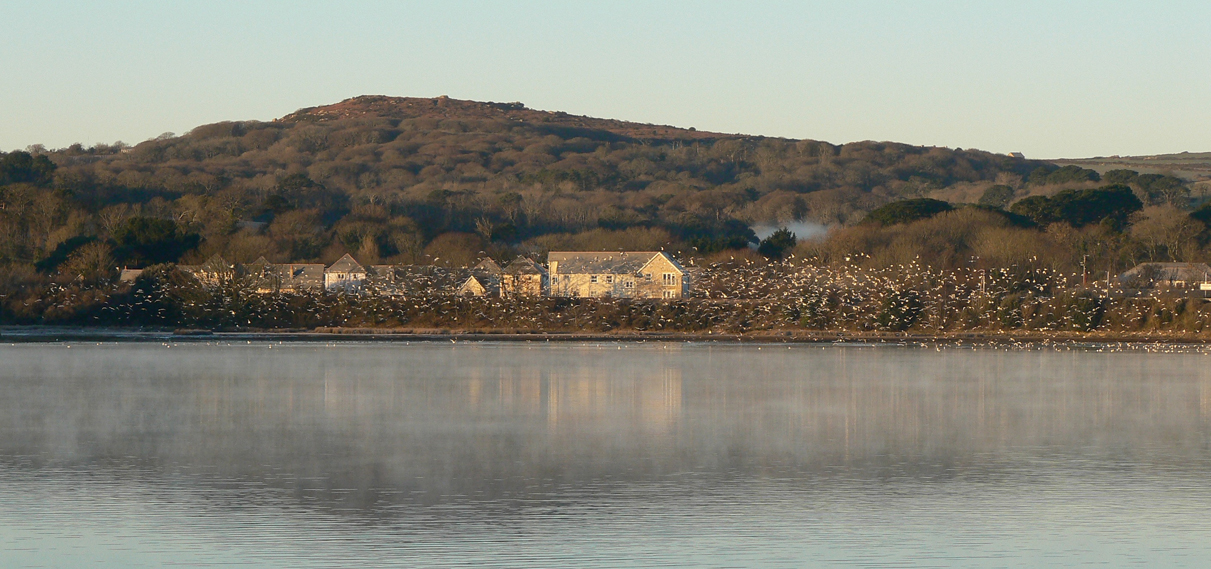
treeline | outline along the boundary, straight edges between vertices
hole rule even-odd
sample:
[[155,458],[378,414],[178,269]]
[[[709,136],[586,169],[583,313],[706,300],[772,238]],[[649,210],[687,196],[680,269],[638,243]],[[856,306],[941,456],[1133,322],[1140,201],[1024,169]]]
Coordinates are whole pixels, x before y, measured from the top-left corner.
[[[852,260],[864,267],[875,268],[915,262],[942,269],[1044,266],[1057,271],[1084,274],[1087,281],[1105,281],[1143,262],[1203,262],[1211,260],[1211,205],[1196,207],[1188,186],[1172,176],[1141,175],[1133,171],[1114,170],[1101,177],[1094,174],[1085,177],[1078,187],[1008,200],[1001,186],[991,186],[977,204],[954,204],[929,198],[902,200],[875,209],[860,223],[832,231],[826,240],[800,244],[797,253],[827,264]],[[1076,167],[1067,167],[1072,177]]]

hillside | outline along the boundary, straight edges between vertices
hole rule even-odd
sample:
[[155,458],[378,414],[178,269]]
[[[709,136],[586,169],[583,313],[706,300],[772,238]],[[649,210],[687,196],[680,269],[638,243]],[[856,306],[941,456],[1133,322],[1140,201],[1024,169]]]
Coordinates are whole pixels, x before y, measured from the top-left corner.
[[1164,174],[1176,176],[1190,182],[1202,182],[1211,181],[1211,152],[1181,152],[1183,153],[1142,156],[1118,156],[1054,160],[1057,165],[1074,165],[1104,173],[1111,170],[1122,169],[1132,170],[1145,174]]
[[47,272],[90,249],[97,264],[107,259],[129,265],[176,258],[163,252],[184,251],[183,261],[196,261],[218,252],[235,261],[250,261],[262,255],[273,261],[330,261],[349,251],[365,262],[432,262],[458,264],[488,253],[501,258],[553,249],[665,249],[707,254],[751,244],[753,225],[809,220],[831,225],[855,224],[871,210],[898,199],[926,196],[973,203],[994,185],[1008,197],[1057,191],[1066,183],[1087,181],[1084,171],[981,151],[871,142],[845,144],[725,134],[528,109],[519,103],[368,96],[301,110],[275,120],[223,122],[200,126],[181,136],[167,135],[131,147],[103,145],[14,153],[3,158],[13,172],[0,181],[0,265],[34,267]]

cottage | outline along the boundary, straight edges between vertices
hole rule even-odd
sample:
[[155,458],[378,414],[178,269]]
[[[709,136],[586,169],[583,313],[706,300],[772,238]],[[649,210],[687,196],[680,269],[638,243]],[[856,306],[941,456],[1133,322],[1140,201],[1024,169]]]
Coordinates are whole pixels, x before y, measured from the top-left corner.
[[666,252],[551,252],[548,257],[551,296],[564,297],[610,297],[633,298],[682,298],[688,295],[688,272]]
[[197,279],[204,287],[213,288],[231,282],[235,275],[235,266],[229,263],[216,253],[201,265],[179,265],[178,268]]
[[543,296],[548,284],[548,273],[543,267],[531,259],[523,257],[519,257],[502,270],[500,277],[500,288],[499,293],[501,297],[520,296]]
[[1120,275],[1117,279],[1122,286],[1132,289],[1177,289],[1198,288],[1201,284],[1211,282],[1211,266],[1205,263],[1142,263]]
[[367,270],[349,255],[345,254],[332,265],[324,270],[324,289],[331,292],[359,293],[367,279]]

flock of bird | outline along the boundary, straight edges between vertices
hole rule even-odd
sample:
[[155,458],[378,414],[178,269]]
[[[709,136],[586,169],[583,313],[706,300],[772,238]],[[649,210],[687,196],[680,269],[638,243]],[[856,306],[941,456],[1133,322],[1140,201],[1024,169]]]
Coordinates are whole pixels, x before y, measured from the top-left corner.
[[1110,300],[1078,286],[1080,277],[1041,267],[939,269],[915,263],[878,268],[861,267],[859,258],[836,266],[792,260],[762,263],[736,261],[696,267],[690,299],[671,300],[463,297],[438,289],[400,296],[331,294],[322,292],[264,294],[236,284],[207,288],[190,279],[160,277],[141,280],[133,286],[54,284],[19,301],[13,294],[3,298],[7,320],[45,323],[138,325],[250,329],[309,329],[319,327],[403,327],[417,329],[476,331],[600,331],[623,330],[708,333],[792,330],[935,333],[978,330],[1070,331],[1107,330],[1168,330],[1185,333],[1203,331],[1202,305],[1160,296]]

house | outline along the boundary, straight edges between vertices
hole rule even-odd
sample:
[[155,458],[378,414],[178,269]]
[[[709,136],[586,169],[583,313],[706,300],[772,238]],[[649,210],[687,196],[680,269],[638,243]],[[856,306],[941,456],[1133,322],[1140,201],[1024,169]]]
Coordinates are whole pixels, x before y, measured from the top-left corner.
[[518,257],[501,271],[499,293],[501,297],[520,296],[543,296],[548,284],[548,271],[531,259],[523,257]]
[[257,293],[266,293],[277,292],[280,288],[277,272],[273,264],[269,263],[265,257],[261,256],[251,264],[243,265],[240,272],[250,281],[253,288]]
[[1119,283],[1126,288],[1137,289],[1174,289],[1197,288],[1200,284],[1211,282],[1211,266],[1205,263],[1142,263],[1120,275],[1118,279]]
[[252,263],[237,267],[236,274],[258,293],[296,293],[322,290],[324,286],[324,264],[301,264],[297,263],[279,264],[270,263],[262,256]]
[[321,264],[303,264],[292,263],[288,264],[279,264],[271,265],[275,274],[277,291],[284,292],[300,293],[309,291],[316,292],[324,289],[325,281],[325,267]]
[[199,281],[204,287],[212,288],[229,283],[235,278],[235,266],[229,263],[216,253],[201,265],[178,265],[178,269],[189,274]]
[[473,274],[465,279],[455,293],[460,296],[473,296],[482,297],[498,295],[500,294],[499,280],[491,279],[486,278]]
[[140,269],[122,268],[119,277],[119,282],[133,282],[143,273],[144,269]]
[[359,293],[367,279],[367,270],[361,265],[349,254],[345,254],[332,265],[325,269],[323,275],[324,289],[331,292]]
[[666,252],[644,252],[551,252],[548,257],[551,296],[570,297],[672,298],[687,297],[689,281],[687,271]]

